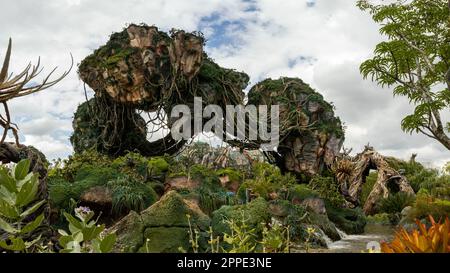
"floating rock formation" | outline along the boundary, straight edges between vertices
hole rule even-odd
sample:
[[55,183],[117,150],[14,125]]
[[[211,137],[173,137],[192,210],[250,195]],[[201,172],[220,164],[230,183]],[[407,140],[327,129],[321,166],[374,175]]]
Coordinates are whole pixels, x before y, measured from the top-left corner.
[[283,170],[293,172],[299,174],[313,175],[318,174],[328,165],[332,164],[335,156],[338,154],[344,140],[344,132],[339,118],[334,116],[333,106],[324,100],[322,96],[301,80],[297,78],[281,78],[277,80],[268,79],[261,82],[252,87],[248,95],[249,99],[247,103],[257,105],[273,105],[278,104],[280,108],[280,115],[279,119],[280,127],[280,144],[276,152],[269,153],[273,156],[277,165]]

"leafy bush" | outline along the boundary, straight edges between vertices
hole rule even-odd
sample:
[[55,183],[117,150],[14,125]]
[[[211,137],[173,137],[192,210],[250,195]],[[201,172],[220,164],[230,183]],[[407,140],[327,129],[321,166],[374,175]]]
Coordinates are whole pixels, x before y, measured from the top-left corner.
[[87,150],[80,153],[76,153],[72,155],[66,160],[56,162],[52,169],[50,168],[48,176],[50,178],[62,178],[68,181],[73,181],[78,171],[84,167],[89,166],[94,166],[97,168],[105,167],[110,165],[110,158],[93,150]]
[[390,213],[388,214],[400,213],[405,207],[410,206],[414,203],[415,199],[416,198],[412,195],[404,192],[397,192],[399,193],[392,194],[390,195],[386,198],[380,200],[377,206],[377,208],[378,212],[383,213]]
[[166,159],[162,157],[153,157],[149,159],[147,166],[149,175],[153,177],[155,176],[159,176],[168,171],[170,166]]
[[348,234],[360,234],[364,232],[364,228],[367,222],[366,217],[363,212],[360,208],[352,209],[346,208],[334,207],[329,201],[325,202],[328,217],[338,228],[342,230]]
[[380,213],[376,214],[367,216],[367,221],[368,223],[386,225],[390,225],[391,223],[391,219],[389,214],[387,213]]
[[408,216],[409,220],[419,219],[423,219],[431,215],[435,219],[442,219],[450,215],[450,201],[436,198],[426,193],[422,193],[417,195],[413,208]]
[[113,233],[104,235],[104,236],[101,235],[105,228],[105,225],[97,225],[97,220],[91,220],[95,213],[86,207],[80,207],[75,209],[75,214],[76,218],[66,212],[64,215],[69,224],[70,234],[63,230],[58,230],[61,236],[59,239],[59,244],[64,248],[59,252],[64,253],[79,253],[83,252],[90,253],[107,253],[111,251],[116,240],[116,235]]
[[28,252],[35,250],[40,247],[38,242],[41,242],[41,235],[36,238],[31,238],[32,233],[39,227],[44,219],[44,213],[40,214],[30,221],[29,219],[45,202],[45,200],[34,202],[36,200],[39,185],[38,174],[29,172],[30,162],[27,158],[16,164],[10,171],[3,166],[0,166],[0,229],[6,232],[8,239],[1,238],[0,243],[0,248],[11,251]]
[[313,190],[307,185],[305,184],[300,184],[298,185],[294,185],[294,186],[290,188],[290,200],[296,199],[301,200],[305,200],[303,199],[318,197],[319,195],[320,194]]
[[335,179],[331,177],[326,177],[316,176],[311,179],[309,186],[310,188],[318,193],[321,198],[328,200],[336,207],[339,207],[343,205],[345,200],[339,190],[339,186]]
[[360,198],[360,204],[365,204],[366,200],[373,188],[377,179],[378,172],[376,171],[371,171],[367,177],[366,176],[366,181],[362,186]]
[[243,176],[241,172],[231,168],[223,168],[225,169],[220,169],[216,171],[217,176],[228,176],[230,181],[236,181],[241,182],[243,178]]
[[285,175],[282,175],[278,167],[272,165],[264,162],[254,164],[253,169],[253,178],[245,181],[240,187],[237,193],[239,200],[244,201],[246,200],[246,194],[247,190],[250,190],[252,194],[265,199],[270,199],[269,195],[272,193],[276,193],[284,198],[288,197],[289,189],[296,184],[296,180],[294,176],[289,173]]
[[127,213],[132,210],[139,212],[148,207],[157,201],[158,197],[157,195],[151,186],[147,185],[128,176],[122,176],[108,182],[107,185],[112,191],[112,208],[113,212],[117,215],[122,215]]
[[71,199],[78,200],[84,192],[96,186],[103,186],[110,180],[117,178],[120,174],[115,169],[108,167],[98,167],[86,165],[76,171],[76,175],[71,182],[61,177],[57,177],[49,178],[48,182],[49,190],[49,199],[53,206],[67,211],[71,210],[70,207]]

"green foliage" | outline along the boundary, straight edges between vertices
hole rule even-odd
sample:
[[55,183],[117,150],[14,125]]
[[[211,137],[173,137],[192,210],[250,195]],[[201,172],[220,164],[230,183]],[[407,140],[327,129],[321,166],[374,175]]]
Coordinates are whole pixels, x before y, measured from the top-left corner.
[[316,176],[311,179],[309,186],[310,188],[318,193],[321,198],[328,200],[335,206],[338,207],[342,206],[344,203],[344,199],[342,195],[339,190],[339,186],[336,180],[331,177],[326,177]]
[[103,186],[110,180],[117,178],[120,174],[115,169],[108,167],[96,167],[93,165],[83,165],[80,169],[76,170],[76,174],[72,183],[60,177],[56,177],[49,179],[48,183],[49,187],[49,197],[51,204],[58,208],[63,209],[68,211],[70,207],[71,199],[78,200],[84,192],[96,186]]
[[162,157],[153,157],[149,159],[148,164],[148,172],[150,176],[158,176],[168,171],[170,166],[168,162]]
[[450,128],[449,123],[442,120],[439,111],[448,111],[450,104],[450,84],[448,78],[450,71],[450,54],[449,31],[450,27],[448,0],[427,1],[429,0],[398,1],[390,4],[373,5],[366,0],[359,0],[357,5],[360,9],[369,11],[373,20],[381,26],[380,33],[386,36],[387,40],[378,44],[374,50],[375,56],[361,64],[360,70],[364,78],[370,77],[381,86],[393,86],[394,95],[406,96],[412,104],[416,106],[413,113],[404,118],[401,125],[403,130],[410,133],[422,133],[435,139],[442,143],[446,148],[450,149],[450,140],[448,134]]
[[69,224],[69,233],[63,230],[58,230],[61,236],[59,239],[59,244],[64,248],[59,252],[66,253],[80,253],[84,252],[89,253],[107,253],[112,250],[117,236],[113,233],[102,236],[102,232],[105,230],[105,225],[97,225],[97,220],[91,220],[95,213],[86,207],[80,207],[75,209],[75,214],[76,218],[66,212],[64,215]]
[[387,213],[380,213],[376,214],[367,216],[367,222],[369,223],[385,225],[389,225],[391,224],[390,215]]
[[441,219],[445,219],[446,216],[450,215],[450,201],[436,198],[426,193],[421,193],[416,196],[416,200],[412,209],[407,217],[412,221],[416,219],[426,219],[430,215],[437,220]]
[[84,167],[89,166],[93,166],[96,168],[105,167],[110,164],[110,159],[106,156],[101,154],[94,150],[85,150],[85,151],[69,156],[68,160],[60,161],[56,161],[54,166],[50,169],[49,174],[50,179],[58,177],[58,178],[62,178],[68,181],[73,181],[78,171]]
[[354,209],[334,207],[330,202],[325,202],[328,217],[338,228],[342,230],[348,234],[360,234],[364,232],[364,228],[367,222],[366,217],[363,211],[359,208]]
[[415,199],[416,198],[412,195],[404,192],[397,192],[399,193],[392,194],[387,197],[382,199],[378,202],[377,207],[378,212],[383,213],[387,213],[391,214],[400,213],[405,207],[410,206],[414,203]]
[[[258,234],[257,230],[253,224],[248,224],[249,219],[243,211],[240,211],[240,216],[235,219],[225,219],[223,224],[226,224],[229,231],[215,237],[214,236],[215,232],[211,226],[208,232],[210,237],[208,241],[209,247],[205,252],[218,253],[251,253],[255,252],[270,253],[289,253],[291,243],[290,241],[289,228],[277,223],[272,224],[264,222],[260,223],[261,234]],[[193,251],[197,254],[199,251],[199,230],[192,227],[190,220],[190,215],[187,215],[189,223],[189,242]],[[187,252],[181,246],[180,248],[181,252]]]
[[113,212],[117,215],[122,215],[127,213],[132,210],[139,212],[148,207],[157,201],[158,197],[154,190],[149,186],[128,176],[122,176],[108,182],[107,185],[112,191],[112,208]]
[[117,158],[111,163],[111,167],[116,169],[120,172],[133,177],[137,179],[143,180],[147,173],[147,170],[149,166],[149,160],[140,154],[134,152],[130,152],[126,154]]
[[371,171],[367,177],[366,178],[366,182],[363,184],[360,197],[360,204],[365,204],[366,200],[373,188],[377,179],[378,172],[376,171]]
[[0,230],[4,230],[9,238],[0,240],[0,248],[7,250],[18,252],[28,252],[38,248],[41,241],[41,237],[30,239],[32,234],[41,224],[44,219],[44,213],[34,217],[30,222],[29,218],[46,202],[44,200],[36,201],[39,183],[38,174],[29,172],[30,162],[27,158],[14,165],[10,170],[0,165]]
[[219,209],[213,212],[212,217],[212,226],[214,230],[217,234],[221,234],[226,233],[230,234],[231,231],[226,223],[226,221],[234,220],[235,222],[240,220],[243,216],[246,220],[246,224],[253,229],[254,227],[257,234],[261,234],[261,227],[259,226],[261,222],[267,223],[270,219],[270,215],[268,209],[268,203],[262,198],[257,198],[249,203],[242,205],[227,206],[223,206]]
[[241,182],[243,178],[243,176],[242,172],[239,171],[232,168],[224,168],[216,171],[216,175],[220,177],[223,176],[228,176],[230,181],[234,181]]
[[310,198],[319,197],[319,193],[311,189],[308,185],[304,184],[297,184],[299,185],[294,185],[294,186],[290,188],[290,200],[298,199],[300,201]]
[[246,191],[250,190],[252,194],[254,194],[265,199],[269,199],[269,194],[274,193],[284,194],[288,193],[289,189],[295,185],[296,181],[295,177],[289,173],[285,175],[282,175],[280,169],[277,167],[268,163],[262,162],[253,165],[253,179],[249,179],[244,182],[240,187],[237,193],[238,197],[241,201],[246,201]]

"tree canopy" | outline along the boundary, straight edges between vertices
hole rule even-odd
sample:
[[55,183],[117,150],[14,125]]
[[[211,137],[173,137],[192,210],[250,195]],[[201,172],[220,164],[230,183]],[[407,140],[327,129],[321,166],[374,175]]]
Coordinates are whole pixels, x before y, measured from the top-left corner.
[[438,141],[450,151],[450,122],[444,120],[445,114],[450,108],[450,19],[449,15],[450,1],[446,0],[431,1],[427,0],[415,0],[411,1],[399,0],[389,4],[375,5],[366,0],[359,0],[357,4],[360,9],[369,12],[376,23],[380,24],[380,33],[386,36],[387,40],[380,43],[375,47],[374,57],[363,62],[359,68],[364,78],[369,77],[382,86],[393,87],[394,95],[406,96],[415,107],[414,112],[404,118],[401,124],[403,131],[410,133],[415,132],[424,134]]

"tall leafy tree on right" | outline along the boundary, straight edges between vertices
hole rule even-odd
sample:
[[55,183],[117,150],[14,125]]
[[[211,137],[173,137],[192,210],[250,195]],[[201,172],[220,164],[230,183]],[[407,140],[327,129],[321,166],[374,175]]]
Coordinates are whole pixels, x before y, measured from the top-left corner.
[[370,78],[382,86],[393,87],[394,95],[407,96],[409,100],[415,107],[414,112],[403,119],[401,125],[404,131],[410,133],[421,133],[438,141],[450,151],[450,122],[445,120],[445,116],[449,117],[450,100],[450,0],[402,0],[392,1],[388,4],[375,4],[371,1],[365,0],[358,0],[357,5],[361,10],[369,12],[373,20],[380,25],[380,31],[387,39],[375,46],[374,57],[363,62],[360,67],[360,71],[364,78]]

